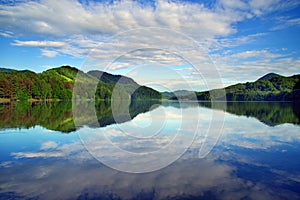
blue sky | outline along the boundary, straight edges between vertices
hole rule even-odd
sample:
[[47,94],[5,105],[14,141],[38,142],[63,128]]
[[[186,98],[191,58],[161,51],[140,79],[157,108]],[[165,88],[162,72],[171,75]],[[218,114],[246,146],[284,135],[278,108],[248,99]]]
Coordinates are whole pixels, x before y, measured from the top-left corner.
[[1,43],[0,66],[5,68],[24,69],[40,72],[50,68],[65,65],[71,65],[86,71],[90,69],[97,69],[133,77],[137,82],[155,87],[161,90],[189,89],[200,90],[215,88],[239,82],[252,81],[267,73],[272,72],[288,75],[300,73],[300,2],[296,0],[248,0],[184,1],[108,1],[102,0],[92,1],[82,0],[78,1],[72,0],[53,1],[49,0],[32,1],[24,0],[10,1],[0,1],[0,39]]

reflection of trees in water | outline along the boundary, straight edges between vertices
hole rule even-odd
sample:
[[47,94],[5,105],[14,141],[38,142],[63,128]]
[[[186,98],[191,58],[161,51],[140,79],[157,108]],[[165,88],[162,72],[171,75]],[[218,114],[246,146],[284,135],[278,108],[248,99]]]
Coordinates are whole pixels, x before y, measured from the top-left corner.
[[[137,100],[130,103],[126,102],[116,102],[112,104],[110,101],[93,101],[75,104],[76,108],[76,112],[80,113],[81,119],[79,119],[80,123],[74,123],[72,105],[72,101],[50,102],[17,102],[2,104],[0,104],[0,129],[11,128],[30,128],[38,125],[46,128],[50,130],[65,132],[71,132],[84,125],[87,125],[92,128],[101,127],[116,123],[121,123],[129,121],[141,113],[144,113],[159,106],[162,102],[158,101],[147,101]],[[241,116],[254,117],[256,118],[265,124],[271,126],[287,123],[300,125],[300,105],[295,102],[294,103],[288,102],[227,102],[226,112]],[[203,107],[211,108],[211,102],[191,102],[165,101],[161,104],[164,106],[170,106],[180,108],[194,107],[199,105]],[[214,105],[214,109],[224,110],[224,108],[216,102]],[[96,111],[96,116],[91,115],[89,111]]]
[[295,115],[298,119],[298,125],[300,122],[300,107],[299,103],[295,102],[293,104],[293,111]]
[[[300,125],[300,120],[299,105],[297,105],[297,102],[240,102],[227,102],[226,112],[241,116],[254,117],[256,118],[265,124],[271,126],[275,126],[280,124],[289,123]],[[199,105],[205,107],[211,107],[211,102],[199,102]],[[217,103],[215,106],[216,109],[225,110],[222,108],[218,108]]]
[[289,123],[299,125],[300,123],[300,107],[299,103],[295,102],[226,102],[226,109],[223,102],[214,102],[213,107],[211,101],[188,102],[190,101],[163,101],[162,105],[166,107],[170,106],[183,109],[189,107],[201,106],[202,107],[211,108],[219,110],[223,110],[229,113],[241,116],[254,117],[256,118],[265,124],[271,126],[275,126],[280,124]]
[[[72,105],[72,101],[46,102],[29,102],[25,101],[23,102],[15,102],[3,104],[0,104],[0,129],[13,128],[30,128],[38,125],[48,129],[67,133],[74,131],[79,127],[83,125],[87,125],[91,127],[103,127],[115,123],[120,123],[131,120],[139,114],[146,112],[153,108],[153,105],[157,105],[160,101],[133,101],[130,105],[126,104],[128,108],[123,109],[116,109],[113,116],[111,102],[109,101],[97,101],[75,102],[76,112],[82,113],[82,118],[79,125],[74,123]],[[85,115],[89,110],[93,111],[94,108],[96,112],[97,122],[94,116],[89,115]],[[126,115],[126,109],[128,114]],[[115,120],[116,117],[119,120]]]
[[51,130],[55,130],[63,132],[70,132],[75,130],[75,128],[72,116],[72,102],[68,101],[62,102],[29,102],[26,101],[22,102],[16,102],[5,104],[0,104],[0,128],[30,128],[39,125],[46,128]]
[[126,102],[128,101],[117,100],[112,103],[110,101],[108,102],[103,101],[95,102],[95,106],[96,114],[98,121],[93,123],[88,124],[91,127],[103,127],[111,124],[118,123],[122,123],[128,121],[129,121],[137,116],[138,114],[147,112],[159,106],[161,102],[157,100],[149,101],[137,100],[130,103]]

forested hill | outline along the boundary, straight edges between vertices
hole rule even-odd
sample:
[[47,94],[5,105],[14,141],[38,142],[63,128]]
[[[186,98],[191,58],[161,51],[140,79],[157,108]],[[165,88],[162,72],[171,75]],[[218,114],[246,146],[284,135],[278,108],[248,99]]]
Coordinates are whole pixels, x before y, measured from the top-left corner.
[[[214,95],[214,99],[218,100],[225,100],[224,96],[224,92],[220,92],[225,90],[226,96],[226,101],[300,101],[300,74],[287,77],[283,76],[273,73],[269,73],[264,76],[253,82],[241,83],[229,86],[225,88],[202,92],[195,92],[196,96],[197,100],[207,101],[211,100],[211,95]],[[184,96],[174,96],[168,99],[194,99],[195,95],[186,95]]]
[[[0,68],[0,102],[32,99],[33,100],[39,100],[60,99],[68,100],[72,99],[72,94],[76,77],[80,74],[80,81],[86,86],[93,82],[97,82],[96,94],[93,89],[88,91],[83,88],[82,91],[77,91],[78,98],[99,99],[111,100],[112,94],[116,94],[119,98],[131,100],[148,99],[160,99],[162,94],[151,88],[137,84],[134,80],[128,77],[119,75],[115,75],[100,71],[92,71],[85,73],[73,67],[67,66],[64,66],[47,70],[41,73],[37,73],[27,70],[20,71],[11,69]],[[202,92],[180,91],[172,93],[162,93],[165,99],[190,99],[195,100],[195,93],[197,100],[211,101],[211,94],[215,94],[214,98],[222,100],[224,96],[218,96],[220,90],[225,90],[227,101],[300,101],[300,74],[287,77],[272,73],[270,73],[253,82],[241,83],[226,87],[227,88]]]
[[[85,73],[73,67],[67,66],[62,66],[62,67],[50,69],[41,73],[37,73],[27,70],[20,71],[11,69],[0,68],[0,101],[9,101],[26,100],[30,99],[35,100],[44,100],[55,99],[68,100],[72,99],[72,94],[75,81],[77,74],[80,73],[80,78],[84,83],[97,82],[96,94],[92,95],[83,93],[84,98],[94,97],[97,99],[110,99],[116,83],[118,83],[118,92],[129,96],[129,99],[160,99],[161,95],[159,92],[148,87],[139,85],[130,78],[119,75],[113,75],[105,72],[97,71],[93,71]],[[104,76],[99,76],[101,74]]]

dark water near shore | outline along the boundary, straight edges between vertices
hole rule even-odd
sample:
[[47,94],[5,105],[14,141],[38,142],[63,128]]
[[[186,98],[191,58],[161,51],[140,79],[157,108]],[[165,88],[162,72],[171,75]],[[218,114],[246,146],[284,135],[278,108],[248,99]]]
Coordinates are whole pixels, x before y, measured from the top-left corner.
[[131,104],[124,111],[119,103],[116,110],[110,103],[104,102],[77,104],[75,109],[70,102],[0,104],[0,199],[170,199],[300,199],[300,108],[297,103],[259,102],[231,102],[212,105],[206,102],[153,102],[142,102]]

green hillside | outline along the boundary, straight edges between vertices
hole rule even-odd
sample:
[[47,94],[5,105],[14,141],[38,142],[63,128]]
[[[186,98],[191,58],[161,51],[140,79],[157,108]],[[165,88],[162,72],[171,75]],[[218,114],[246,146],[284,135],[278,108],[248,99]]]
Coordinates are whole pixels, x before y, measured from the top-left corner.
[[74,80],[78,71],[78,69],[67,66],[61,66],[63,67],[48,70],[44,72],[38,74],[34,72],[26,70],[27,71],[21,71],[5,69],[0,69],[0,98],[6,99],[10,99],[10,101],[23,100],[33,99],[37,100],[56,99],[72,99],[72,91]]
[[[222,89],[217,89],[209,91],[200,92],[196,92],[197,100],[204,101],[211,101],[211,94],[214,94],[214,100],[225,100],[223,91],[225,90],[226,94],[226,100],[229,101],[300,101],[300,74],[287,77],[279,75],[274,73],[271,73],[264,76],[253,82],[241,83],[235,84]],[[184,96],[170,97],[170,99],[193,99],[192,95],[186,95]],[[216,94],[220,94],[219,96]]]
[[[161,99],[161,93],[153,89],[146,86],[142,86],[138,84],[132,79],[128,77],[125,76],[109,74],[110,73],[94,70],[93,71],[89,71],[87,74],[92,76],[105,83],[106,85],[110,90],[110,96],[114,94],[113,98],[121,99],[130,101],[133,100],[143,100],[145,99],[150,100],[157,99]],[[102,90],[98,90],[99,92],[103,91],[103,89]],[[102,86],[98,86],[98,88],[100,87]]]
[[299,89],[300,75],[296,75],[288,77],[281,76],[276,74],[268,74],[254,82],[248,82],[243,84],[239,84],[231,86],[225,88],[226,93],[226,97],[228,101],[279,101],[283,100],[287,101],[300,100]]
[[[50,69],[41,73],[37,73],[27,70],[19,71],[10,69],[0,68],[0,102],[31,100],[71,100],[76,78],[76,98],[103,100],[110,100],[114,93],[114,98],[127,99],[129,102],[132,99],[161,99],[161,94],[155,90],[147,87],[138,85],[137,83],[130,78],[119,75],[113,75],[105,72],[97,71],[93,71],[85,73],[73,67],[67,66],[62,66],[62,67]],[[90,87],[96,84],[96,88]]]

